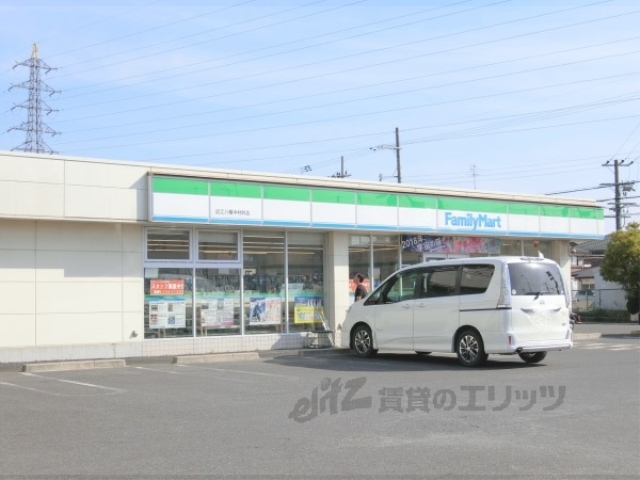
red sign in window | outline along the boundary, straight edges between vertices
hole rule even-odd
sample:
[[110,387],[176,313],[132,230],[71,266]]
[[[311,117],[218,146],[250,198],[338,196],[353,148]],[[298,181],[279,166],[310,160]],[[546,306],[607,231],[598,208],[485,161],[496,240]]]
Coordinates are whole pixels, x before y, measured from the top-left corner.
[[150,280],[150,295],[184,295],[184,279],[159,280]]

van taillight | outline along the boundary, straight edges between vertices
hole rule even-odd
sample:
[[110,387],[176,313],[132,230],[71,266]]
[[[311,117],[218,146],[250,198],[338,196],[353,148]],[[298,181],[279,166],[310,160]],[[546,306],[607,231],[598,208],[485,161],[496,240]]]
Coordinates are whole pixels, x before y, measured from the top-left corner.
[[500,291],[497,308],[511,308],[511,289],[509,273],[508,266],[505,262],[502,265]]

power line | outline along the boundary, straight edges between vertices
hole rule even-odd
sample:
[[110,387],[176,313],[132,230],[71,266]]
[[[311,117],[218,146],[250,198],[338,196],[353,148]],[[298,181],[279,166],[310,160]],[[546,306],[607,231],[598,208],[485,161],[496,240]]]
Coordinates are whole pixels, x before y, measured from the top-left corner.
[[[376,66],[388,65],[433,55],[445,53],[451,53],[462,49],[483,46],[532,35],[569,28],[639,13],[639,10],[631,12],[586,21],[576,22],[562,26],[533,31],[486,41],[419,54],[404,58],[391,60],[308,77],[280,82],[276,85],[283,85],[313,79],[321,78],[332,75],[342,74]],[[470,29],[462,31],[393,46],[369,50],[349,55],[318,61],[247,75],[195,85],[188,88],[198,88],[228,82],[239,81],[275,73],[281,73],[289,70],[342,60],[366,54],[379,53],[386,50],[409,46],[434,40],[439,40],[453,36],[474,32],[531,19],[560,12],[553,12],[540,15],[535,15],[505,22],[498,23],[488,26]],[[177,90],[173,89],[139,96],[120,99],[126,101],[136,98],[140,98],[164,94]],[[214,68],[219,69],[223,67],[235,65],[257,59],[251,59],[245,61],[228,64],[218,65],[207,70]],[[171,79],[184,74],[180,74],[170,77],[163,77],[152,81]],[[96,103],[83,106],[83,108],[98,106],[103,103]],[[202,72],[206,70],[193,71],[189,74]],[[596,4],[589,4],[579,8],[584,8]],[[573,10],[577,7],[559,11]],[[93,93],[99,93],[104,92],[101,90]],[[67,98],[74,98],[74,95]],[[254,89],[248,89],[244,92]]]

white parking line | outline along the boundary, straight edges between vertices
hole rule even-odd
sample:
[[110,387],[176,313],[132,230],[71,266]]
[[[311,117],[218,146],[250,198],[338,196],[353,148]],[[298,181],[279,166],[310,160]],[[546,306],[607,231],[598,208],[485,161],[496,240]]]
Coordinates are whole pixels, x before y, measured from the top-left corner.
[[601,343],[587,343],[583,344],[577,344],[577,348],[586,349],[600,349],[606,347],[607,344]]
[[62,379],[57,378],[48,376],[37,375],[37,374],[21,372],[22,375],[56,381],[58,382],[71,384],[106,390],[111,391],[115,393],[124,393],[126,390],[111,387],[107,387],[93,384]]
[[609,350],[619,351],[622,350],[628,350],[639,349],[640,347],[635,345],[614,345],[607,348]]
[[56,396],[70,396],[63,394],[54,392],[50,392],[48,391],[30,387],[28,387],[20,385],[7,382],[0,382],[0,385],[3,385],[12,387],[22,389],[39,393],[43,393]]

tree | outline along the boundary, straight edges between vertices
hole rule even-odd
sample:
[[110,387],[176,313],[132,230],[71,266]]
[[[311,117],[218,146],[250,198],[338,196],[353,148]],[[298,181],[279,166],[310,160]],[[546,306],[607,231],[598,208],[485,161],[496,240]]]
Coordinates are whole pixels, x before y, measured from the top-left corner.
[[609,242],[606,248],[603,261],[600,268],[600,272],[604,280],[621,284],[625,290],[627,295],[627,307],[630,313],[638,313],[640,309],[640,223],[633,222],[628,225],[626,229],[617,231],[610,236]]

